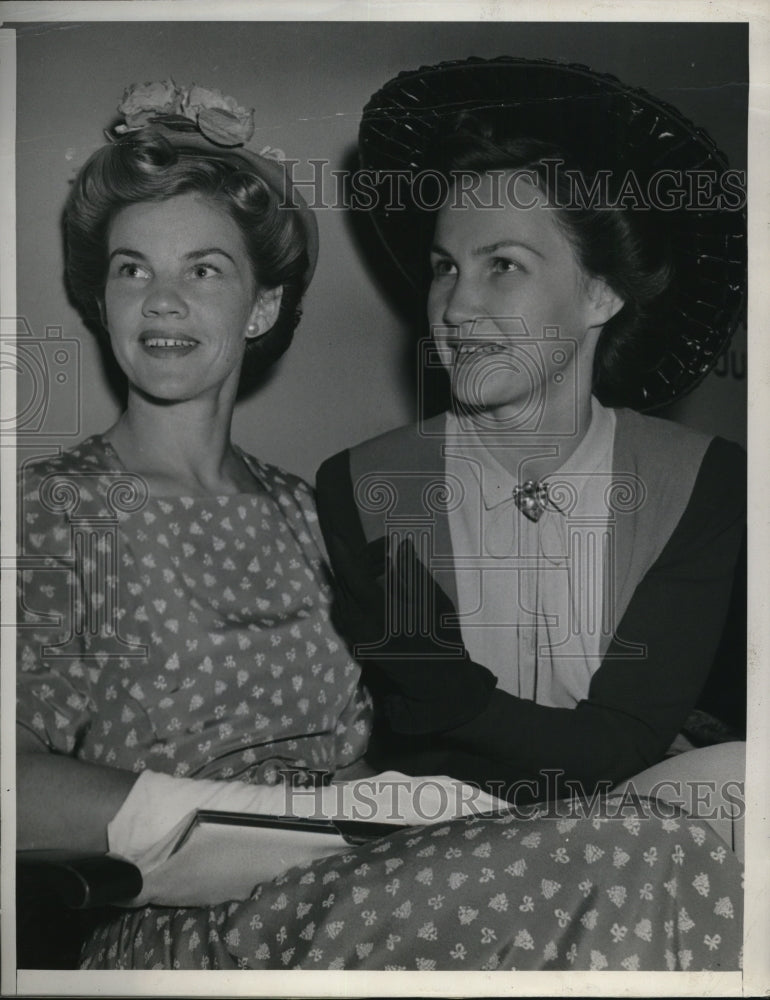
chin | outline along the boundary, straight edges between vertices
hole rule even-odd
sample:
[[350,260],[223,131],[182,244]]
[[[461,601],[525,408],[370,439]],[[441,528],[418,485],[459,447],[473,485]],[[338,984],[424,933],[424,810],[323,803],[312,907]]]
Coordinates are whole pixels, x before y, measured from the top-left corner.
[[145,385],[133,383],[134,390],[146,399],[159,404],[172,404],[186,401],[199,395],[199,390],[191,390],[189,386],[181,386],[149,384]]
[[519,409],[509,399],[484,399],[480,400],[476,397],[471,399],[458,395],[453,395],[453,404],[455,408],[459,408],[470,415],[485,415],[493,421],[503,417],[507,420],[509,414],[514,413]]
[[515,410],[526,409],[534,398],[533,393],[526,391],[522,392],[520,387],[514,389],[509,385],[494,384],[494,380],[489,379],[483,384],[472,385],[455,383],[452,387],[452,394],[455,401],[462,406],[481,411],[492,411],[499,408],[511,408]]

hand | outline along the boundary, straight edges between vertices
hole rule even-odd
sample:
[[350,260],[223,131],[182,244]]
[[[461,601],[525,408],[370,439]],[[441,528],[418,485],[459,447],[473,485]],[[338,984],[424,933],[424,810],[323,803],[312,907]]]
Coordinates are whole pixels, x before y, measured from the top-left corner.
[[[391,770],[371,777],[307,789],[288,786],[251,786],[241,782],[197,781],[144,772],[138,798],[127,802],[111,827],[116,850],[122,829],[121,855],[131,857],[143,873],[142,893],[122,905],[136,907],[152,904],[171,906],[201,906],[250,897],[257,883],[273,879],[288,867],[351,848],[342,836],[309,838],[307,834],[296,835],[240,826],[209,826],[196,830],[179,851],[174,850],[183,831],[188,827],[194,811],[186,812],[181,821],[175,822],[182,810],[206,807],[234,812],[259,812],[318,820],[343,819],[394,825],[394,829],[449,821],[465,815],[492,813],[507,809],[507,804],[469,785],[444,776],[412,777]],[[161,829],[160,840],[147,847],[147,831],[156,836]]]

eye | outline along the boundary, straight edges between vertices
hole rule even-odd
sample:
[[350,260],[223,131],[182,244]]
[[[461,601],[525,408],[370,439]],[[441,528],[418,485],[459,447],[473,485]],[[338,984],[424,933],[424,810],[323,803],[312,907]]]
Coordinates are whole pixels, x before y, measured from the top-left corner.
[[215,276],[221,273],[221,270],[212,264],[199,262],[195,264],[191,271],[196,278],[207,278]]
[[147,267],[135,261],[127,261],[119,265],[117,273],[122,277],[131,278],[144,278],[149,277],[149,271]]
[[492,269],[495,273],[504,274],[519,272],[525,270],[518,262],[506,257],[494,257],[491,262]]
[[431,268],[434,278],[441,277],[456,273],[456,269],[454,264],[449,258],[434,258],[431,263]]

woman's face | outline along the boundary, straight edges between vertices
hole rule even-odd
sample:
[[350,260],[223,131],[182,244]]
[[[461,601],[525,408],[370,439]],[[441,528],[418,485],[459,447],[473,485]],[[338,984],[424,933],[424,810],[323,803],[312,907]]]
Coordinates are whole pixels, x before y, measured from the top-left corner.
[[432,278],[428,302],[429,321],[442,361],[450,375],[453,394],[458,401],[507,419],[514,430],[519,419],[529,426],[534,404],[562,410],[568,422],[577,402],[590,396],[593,355],[602,324],[622,305],[604,283],[585,274],[552,209],[545,207],[542,192],[521,177],[516,181],[516,201],[495,196],[505,193],[505,184],[486,174],[477,192],[479,203],[496,207],[456,207],[453,197],[438,215],[431,256]]
[[104,300],[104,316],[115,356],[132,385],[149,396],[168,401],[180,401],[217,393],[224,385],[236,390],[247,337],[264,333],[276,320],[281,290],[259,294],[240,230],[224,208],[203,196],[191,192],[157,202],[145,202],[127,206],[116,214],[108,231],[108,269]]

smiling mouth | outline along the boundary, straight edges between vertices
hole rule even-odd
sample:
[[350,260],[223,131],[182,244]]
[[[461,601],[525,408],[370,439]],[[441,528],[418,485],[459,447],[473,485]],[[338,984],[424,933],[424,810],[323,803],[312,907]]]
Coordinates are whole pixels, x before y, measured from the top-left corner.
[[461,358],[479,355],[485,355],[503,352],[507,349],[505,344],[497,342],[483,342],[473,343],[463,342],[455,347],[456,357]]
[[166,334],[150,333],[143,333],[140,339],[142,346],[146,349],[152,351],[165,351],[186,352],[191,350],[198,345],[197,341],[189,337],[183,336],[174,336]]

